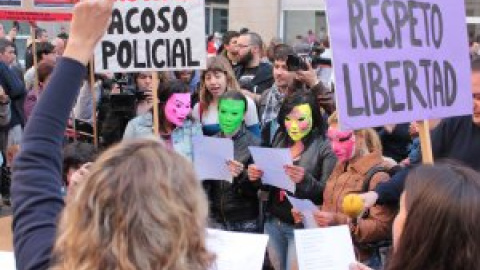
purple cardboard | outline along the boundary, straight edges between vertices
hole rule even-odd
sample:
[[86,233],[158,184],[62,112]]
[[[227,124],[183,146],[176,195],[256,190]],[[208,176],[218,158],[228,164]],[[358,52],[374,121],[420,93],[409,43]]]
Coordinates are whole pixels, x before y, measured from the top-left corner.
[[373,0],[327,0],[327,13],[335,76],[335,89],[341,129],[351,130],[426,119],[434,119],[471,114],[473,105],[471,92],[469,51],[464,1],[457,1],[453,5],[451,0],[409,1]]

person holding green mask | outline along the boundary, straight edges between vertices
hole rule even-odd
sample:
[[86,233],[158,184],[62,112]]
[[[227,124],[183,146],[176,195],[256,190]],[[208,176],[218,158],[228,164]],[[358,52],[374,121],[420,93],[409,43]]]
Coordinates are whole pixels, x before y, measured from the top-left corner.
[[[276,187],[266,185],[263,189],[269,190],[266,208],[265,233],[269,235],[268,252],[270,259],[275,269],[280,270],[297,269],[294,234],[295,224],[291,212],[292,206],[288,200],[286,194],[301,199],[308,199],[317,205],[321,205],[323,201],[322,194],[327,181],[336,163],[336,158],[326,137],[326,122],[322,115],[314,96],[311,91],[297,89],[294,93],[286,97],[279,111],[277,119],[279,127],[273,138],[272,148],[289,148],[293,161],[293,165],[284,165],[285,173],[295,185],[295,194]],[[250,180],[255,183],[259,183],[263,174],[261,169],[253,164],[248,167],[247,173]]]
[[221,131],[215,135],[215,137],[228,138],[232,139],[234,144],[234,160],[230,160],[226,164],[233,177],[233,182],[209,180],[204,180],[203,184],[210,202],[210,212],[212,227],[229,231],[233,231],[257,233],[261,231],[258,220],[259,214],[259,204],[257,194],[260,185],[252,182],[248,180],[246,169],[253,161],[248,146],[260,146],[260,139],[245,127],[244,121],[247,110],[247,99],[241,92],[230,90],[221,95],[218,102],[218,120]]

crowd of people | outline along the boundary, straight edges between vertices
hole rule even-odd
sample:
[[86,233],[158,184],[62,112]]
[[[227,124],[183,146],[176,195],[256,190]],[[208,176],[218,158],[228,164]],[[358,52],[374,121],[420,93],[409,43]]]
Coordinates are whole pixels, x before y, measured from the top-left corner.
[[[44,30],[37,30],[35,52],[27,50],[27,54],[36,54],[38,65],[29,64],[23,75],[15,66],[15,44],[0,26],[0,137],[2,157],[2,196],[4,204],[12,204],[14,243],[17,269],[210,269],[216,257],[206,246],[206,228],[249,233],[263,233],[269,236],[264,269],[286,270],[298,269],[294,230],[306,228],[306,217],[289,203],[288,196],[310,200],[318,207],[313,214],[316,227],[347,225],[350,231],[358,263],[350,265],[352,269],[422,270],[429,269],[475,269],[480,263],[480,231],[476,228],[480,212],[480,60],[473,59],[471,83],[474,103],[471,115],[432,121],[432,150],[436,160],[447,159],[434,165],[422,165],[417,123],[395,124],[359,130],[341,131],[334,101],[334,84],[319,77],[323,68],[331,68],[326,61],[314,66],[292,46],[275,40],[266,46],[259,34],[246,29],[224,33],[221,46],[210,46],[206,70],[186,70],[158,73],[158,86],[153,83],[153,71],[130,74],[96,74],[93,88],[86,73],[95,46],[107,28],[114,0],[93,0],[76,3],[69,36],[62,35],[49,42]],[[192,164],[194,157],[193,138],[200,135],[233,140],[234,158],[225,164],[233,179],[197,179]],[[296,187],[294,192],[263,183],[264,170],[255,163],[249,150],[251,146],[288,149],[294,164],[284,166],[284,173]],[[342,198],[351,193],[360,194],[367,210],[361,216],[353,217],[342,212]],[[317,43],[311,36],[317,58],[329,51],[328,39]],[[158,137],[154,132],[153,95],[158,98]],[[291,57],[306,62],[303,68],[291,66]],[[98,129],[98,145],[94,145],[92,128]]]

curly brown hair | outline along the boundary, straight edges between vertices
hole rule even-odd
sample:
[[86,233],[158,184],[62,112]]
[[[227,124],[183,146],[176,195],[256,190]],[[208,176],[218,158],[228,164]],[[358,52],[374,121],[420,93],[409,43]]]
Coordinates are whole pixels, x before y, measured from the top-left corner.
[[81,270],[94,269],[151,270],[155,269],[200,270],[208,269],[215,256],[207,251],[205,242],[208,208],[206,198],[199,182],[194,175],[191,164],[185,159],[172,151],[166,149],[162,143],[156,140],[133,140],[115,146],[102,154],[92,167],[86,179],[79,186],[77,191],[62,213],[54,253],[55,260],[52,269],[72,269]]

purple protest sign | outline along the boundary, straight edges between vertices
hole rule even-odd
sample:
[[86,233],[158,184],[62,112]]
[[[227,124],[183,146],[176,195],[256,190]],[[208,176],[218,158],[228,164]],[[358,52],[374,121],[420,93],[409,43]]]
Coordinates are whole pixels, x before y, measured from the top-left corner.
[[468,114],[472,113],[472,100],[470,76],[470,67],[464,1],[457,1],[453,5],[451,0],[410,1],[398,0],[327,0],[327,12],[336,84],[335,88],[341,129],[350,130],[428,119],[435,119]]

